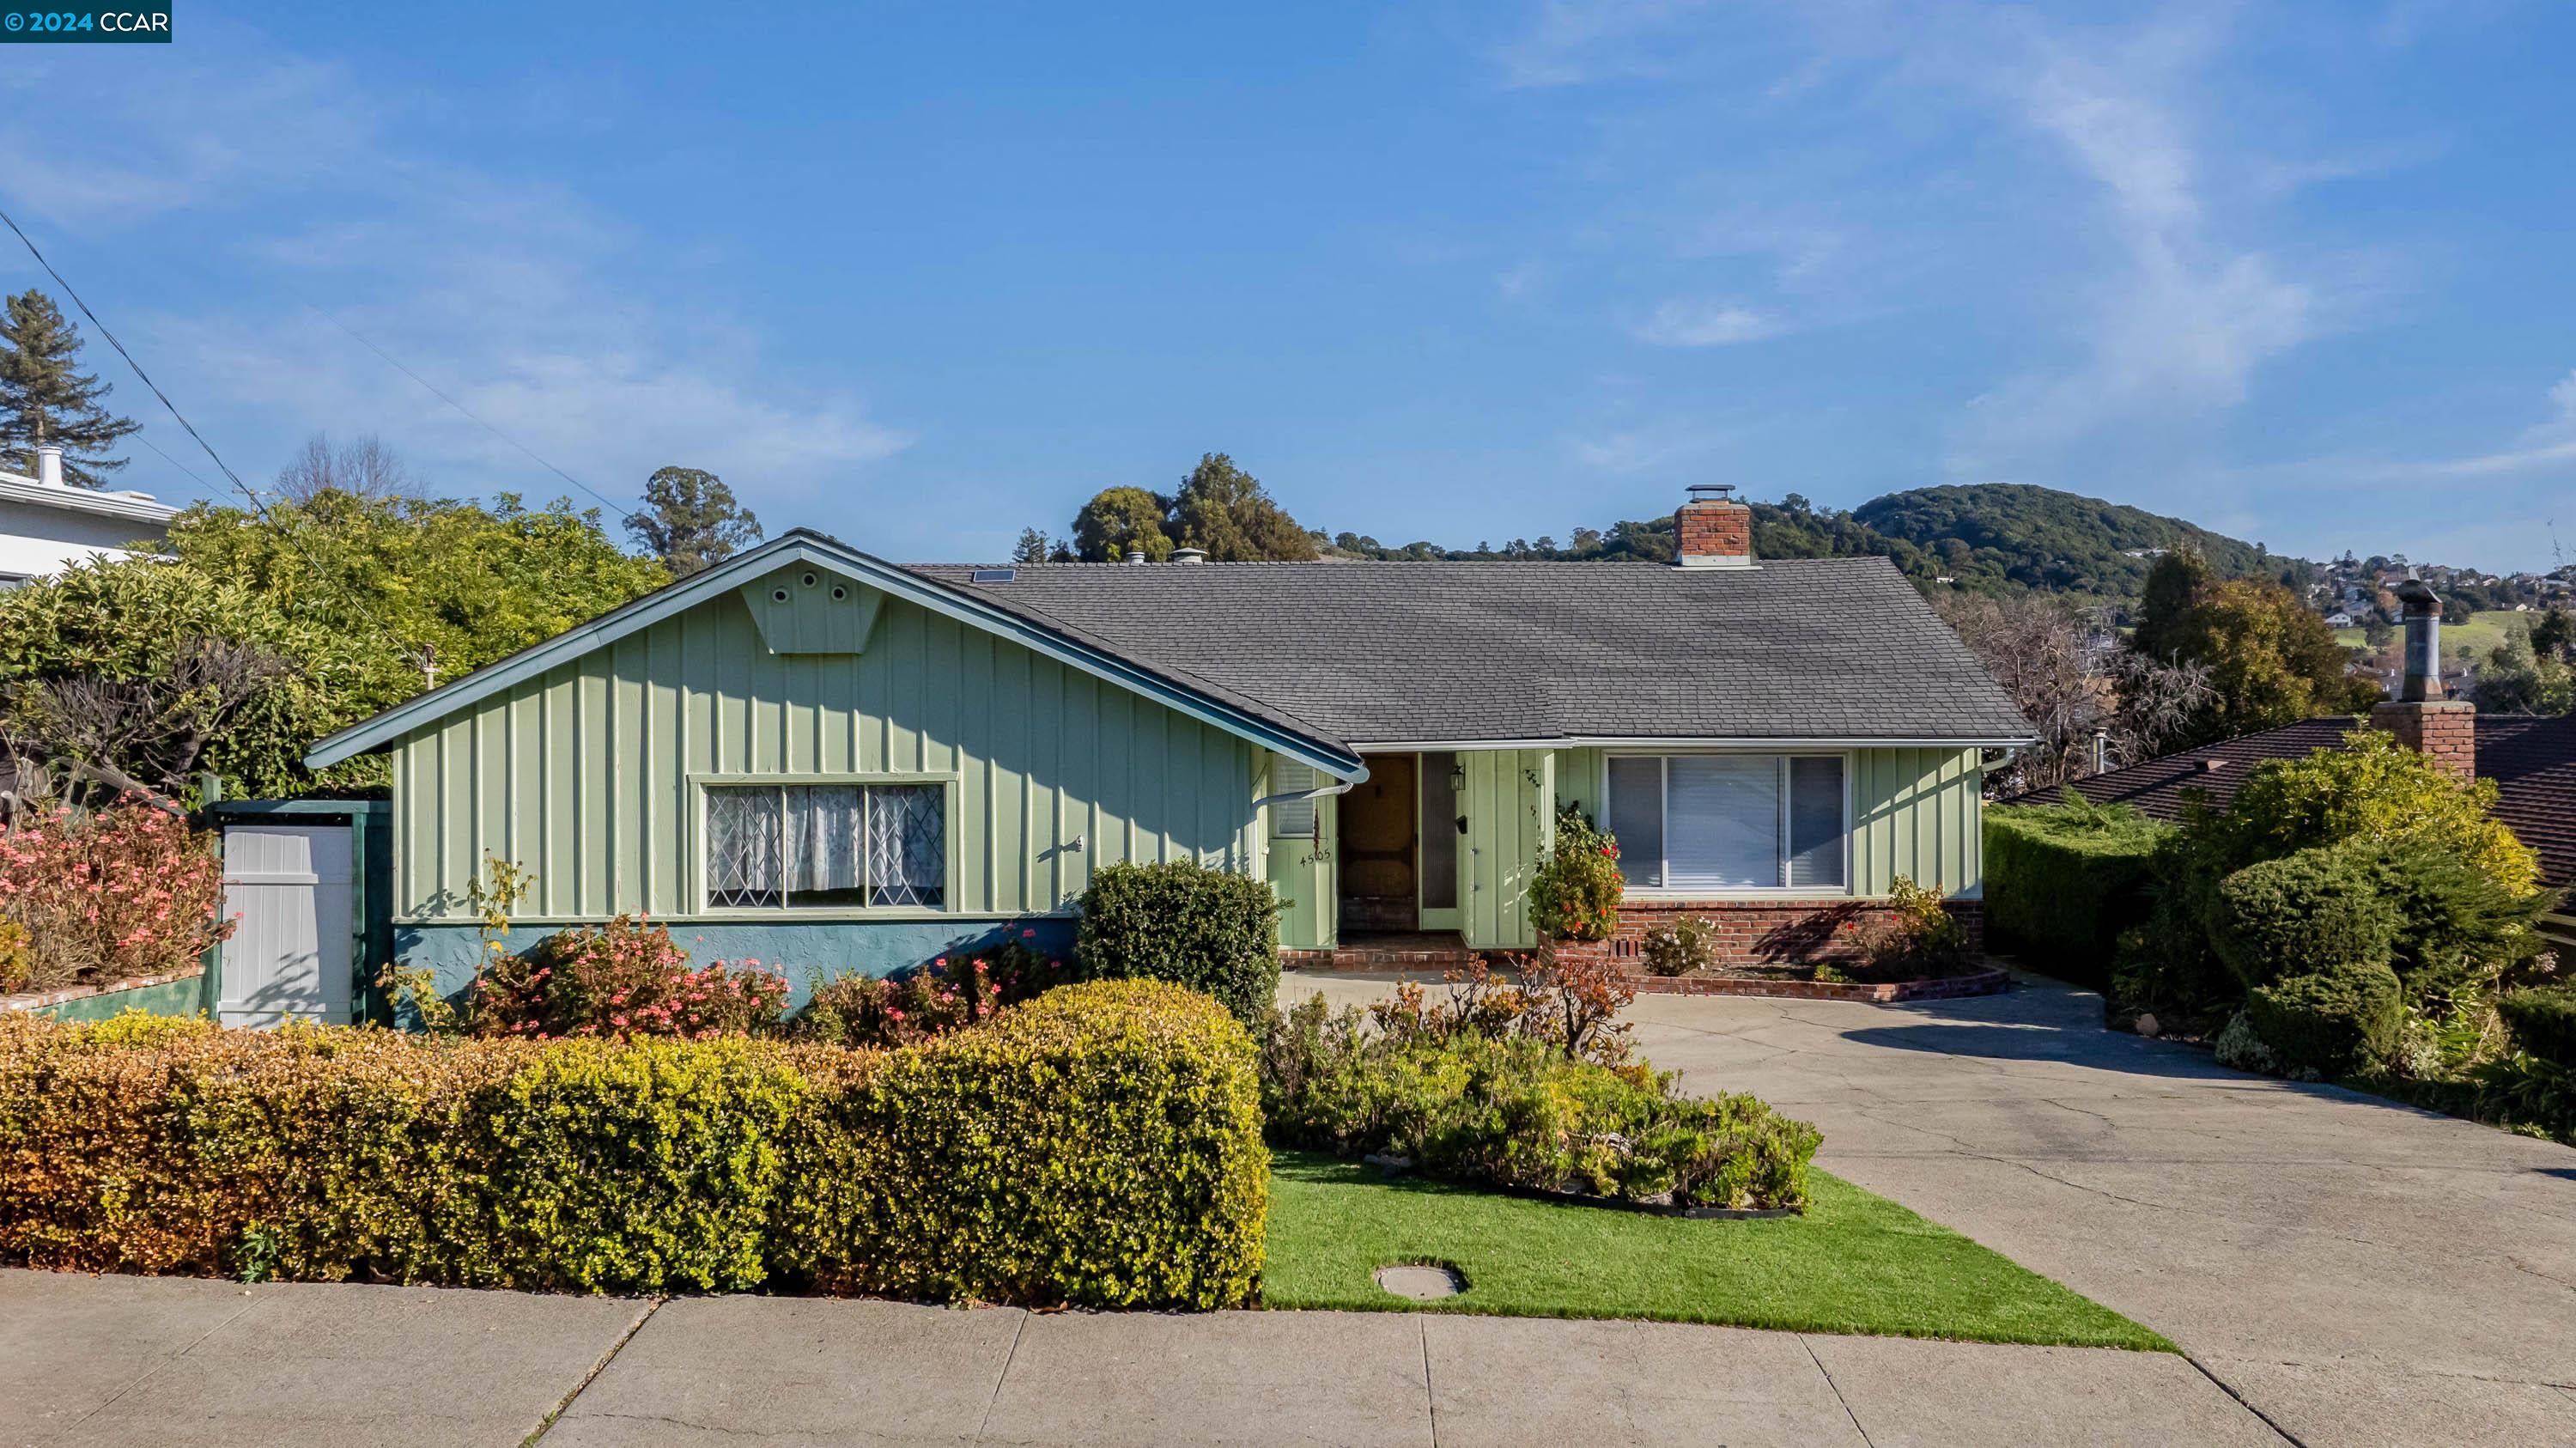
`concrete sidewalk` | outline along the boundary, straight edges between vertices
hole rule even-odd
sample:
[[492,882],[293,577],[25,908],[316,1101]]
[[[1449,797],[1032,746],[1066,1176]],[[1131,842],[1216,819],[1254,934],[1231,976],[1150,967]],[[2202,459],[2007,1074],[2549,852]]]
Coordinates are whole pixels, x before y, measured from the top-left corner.
[[89,1277],[0,1271],[0,1444],[312,1445],[686,1445],[748,1440],[780,1444],[1506,1444],[1531,1442],[1852,1445],[2041,1443],[2277,1445],[2278,1437],[2185,1361],[2172,1355],[1785,1334],[1663,1324],[1570,1322],[1403,1313],[1035,1314],[1006,1309],[953,1310],[869,1301],[736,1297],[647,1302],[428,1289]]

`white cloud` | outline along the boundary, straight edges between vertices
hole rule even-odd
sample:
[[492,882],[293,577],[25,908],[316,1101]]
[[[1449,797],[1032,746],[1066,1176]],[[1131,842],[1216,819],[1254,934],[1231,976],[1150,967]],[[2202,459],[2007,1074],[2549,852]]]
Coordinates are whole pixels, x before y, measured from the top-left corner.
[[1782,329],[1775,320],[1755,310],[1729,301],[1703,298],[1675,298],[1659,304],[1650,315],[1631,330],[1639,340],[1663,346],[1696,348],[1745,343],[1775,335]]
[[2420,471],[2437,476],[2485,476],[2514,474],[2576,461],[2576,370],[2572,370],[2548,391],[2553,416],[2523,432],[2509,448],[2425,465]]

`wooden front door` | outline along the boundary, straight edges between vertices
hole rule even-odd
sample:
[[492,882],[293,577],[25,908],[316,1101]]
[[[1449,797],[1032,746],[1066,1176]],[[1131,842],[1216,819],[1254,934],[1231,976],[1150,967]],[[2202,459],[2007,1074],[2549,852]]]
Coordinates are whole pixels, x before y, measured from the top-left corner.
[[1417,759],[1412,754],[1368,756],[1370,778],[1340,798],[1338,852],[1342,931],[1409,931],[1417,928]]

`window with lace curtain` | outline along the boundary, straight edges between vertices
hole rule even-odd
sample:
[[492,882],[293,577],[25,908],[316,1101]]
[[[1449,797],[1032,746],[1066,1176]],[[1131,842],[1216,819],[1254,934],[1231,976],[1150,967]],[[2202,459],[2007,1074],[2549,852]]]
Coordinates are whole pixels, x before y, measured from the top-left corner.
[[703,841],[706,902],[710,908],[816,908],[888,907],[945,908],[945,787],[936,783],[893,784],[729,785],[706,787]]

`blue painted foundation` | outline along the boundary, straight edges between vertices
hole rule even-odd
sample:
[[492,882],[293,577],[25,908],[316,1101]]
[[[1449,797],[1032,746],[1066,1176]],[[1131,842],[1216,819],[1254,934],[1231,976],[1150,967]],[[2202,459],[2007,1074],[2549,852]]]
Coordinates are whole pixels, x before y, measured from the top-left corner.
[[[784,974],[792,986],[791,1008],[801,1007],[817,980],[849,973],[883,976],[1023,938],[1029,946],[1070,959],[1075,921],[1062,917],[1035,917],[1004,921],[667,921],[673,940],[689,953],[693,964],[758,962],[761,968]],[[454,995],[471,982],[482,947],[481,935],[472,924],[398,923],[395,927],[395,952],[406,967],[432,966],[441,992]],[[502,940],[506,950],[519,953],[567,926],[514,926]]]

